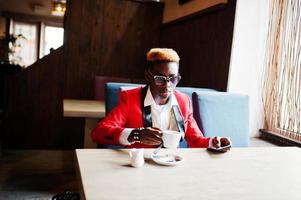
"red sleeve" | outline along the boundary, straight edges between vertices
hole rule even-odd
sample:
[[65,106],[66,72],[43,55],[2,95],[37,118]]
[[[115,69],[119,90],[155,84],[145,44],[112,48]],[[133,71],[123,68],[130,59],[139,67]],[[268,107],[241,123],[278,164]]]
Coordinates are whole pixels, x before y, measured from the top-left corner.
[[128,97],[126,92],[122,92],[121,91],[119,100],[117,104],[114,108],[103,120],[99,122],[92,132],[92,140],[98,143],[108,145],[108,144],[113,145],[119,145],[119,138],[121,134],[124,129],[128,116]]
[[185,138],[190,148],[206,148],[208,147],[210,138],[208,138],[204,137],[196,122],[194,118],[193,119],[192,108],[191,103],[188,97],[188,102],[184,105],[188,105],[187,116],[185,120],[186,130],[185,134]]

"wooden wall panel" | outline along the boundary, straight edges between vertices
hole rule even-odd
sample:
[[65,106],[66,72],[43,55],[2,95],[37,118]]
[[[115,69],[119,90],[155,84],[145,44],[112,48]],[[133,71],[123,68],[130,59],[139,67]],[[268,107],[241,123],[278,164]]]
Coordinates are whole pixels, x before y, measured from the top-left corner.
[[236,0],[230,0],[227,4],[206,10],[180,21],[163,26],[162,31],[161,46],[171,47],[178,51],[181,60],[181,64],[180,68],[182,79],[179,85],[211,88],[226,92],[227,84],[232,42],[233,31],[235,12]]
[[72,127],[68,129],[70,133],[66,134],[64,127],[68,122],[64,123],[63,115],[62,96],[62,91],[63,81],[62,77],[63,57],[63,49],[60,48],[37,62],[29,68],[16,75],[6,77],[5,84],[4,115],[2,141],[4,148],[19,149],[44,149],[67,148],[72,148],[79,147],[82,142],[82,136],[77,130],[83,129],[83,120],[76,122]]
[[[70,5],[70,10],[81,10],[71,14],[72,18],[66,18],[66,31],[69,33],[66,39],[65,48],[65,54],[67,61],[65,68],[65,77],[66,83],[64,89],[64,95],[69,98],[89,98],[93,97],[93,83],[95,75],[101,75],[127,77],[134,79],[143,78],[143,68],[145,64],[145,53],[150,48],[159,45],[160,26],[162,19],[163,4],[157,3],[151,3],[120,0],[89,0],[84,3],[81,1],[72,1]],[[70,23],[74,19],[78,19],[82,23]],[[75,78],[78,82],[74,83]]]

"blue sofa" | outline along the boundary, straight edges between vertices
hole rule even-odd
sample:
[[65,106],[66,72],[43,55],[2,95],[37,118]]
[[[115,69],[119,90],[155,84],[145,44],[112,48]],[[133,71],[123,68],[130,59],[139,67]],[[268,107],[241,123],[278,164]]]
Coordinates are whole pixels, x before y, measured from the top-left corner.
[[[177,87],[178,90],[188,95],[192,101],[193,111],[194,116],[201,130],[206,137],[219,135],[220,136],[230,137],[234,147],[246,147],[249,143],[249,99],[247,95],[233,94],[225,92],[221,92],[211,89],[187,87]],[[115,105],[117,104],[121,87],[138,87],[143,84],[109,82],[105,84],[106,96],[106,113],[110,112]],[[180,144],[181,149],[187,147],[186,141],[182,140]]]

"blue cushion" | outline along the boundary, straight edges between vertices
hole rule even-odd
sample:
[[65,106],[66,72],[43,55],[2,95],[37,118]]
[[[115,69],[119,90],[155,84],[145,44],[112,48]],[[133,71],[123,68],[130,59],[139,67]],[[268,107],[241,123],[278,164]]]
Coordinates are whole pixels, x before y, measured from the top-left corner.
[[109,82],[105,84],[105,89],[106,93],[105,100],[105,107],[106,113],[108,113],[115,107],[118,102],[119,97],[120,87],[127,86],[132,87],[136,86],[138,87],[143,85],[141,84],[125,83]]
[[217,90],[207,88],[203,88],[187,87],[177,87],[176,89],[181,92],[187,95],[190,99],[191,100],[192,100],[192,96],[193,92],[213,92]]
[[248,146],[249,142],[249,97],[246,95],[234,94],[223,92],[199,92],[197,93],[193,93],[194,116],[199,126],[203,132],[206,137],[211,137],[216,135],[221,136],[230,137],[232,141],[234,147],[244,147]]

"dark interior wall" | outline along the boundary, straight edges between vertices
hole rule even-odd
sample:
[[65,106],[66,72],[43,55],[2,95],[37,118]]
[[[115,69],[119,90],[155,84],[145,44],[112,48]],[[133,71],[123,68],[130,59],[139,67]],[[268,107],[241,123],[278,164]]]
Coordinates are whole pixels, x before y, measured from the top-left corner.
[[146,3],[122,0],[69,0],[67,6],[67,12],[65,22],[64,46],[30,66],[17,75],[6,77],[5,83],[4,114],[3,124],[0,136],[3,148],[20,149],[68,149],[81,148],[83,144],[84,132],[84,120],[79,118],[63,118],[63,98],[88,99],[94,99],[94,87],[93,83],[95,75],[103,75],[135,78],[143,78],[143,70],[145,53],[150,47],[158,46],[159,40],[160,25],[162,20],[163,7],[162,3]]
[[81,144],[83,137],[79,132],[83,126],[83,122],[76,119],[72,122],[74,126],[69,126],[68,132],[64,131],[65,125],[71,122],[63,118],[62,91],[63,84],[62,71],[64,61],[63,56],[63,49],[61,48],[48,55],[17,75],[7,76],[5,80],[4,110],[3,131],[1,137],[3,148],[24,149],[45,149],[60,148],[64,147],[69,148],[76,147],[76,144]]
[[135,79],[143,78],[143,71],[145,63],[145,53],[150,47],[158,46],[159,42],[159,34],[163,11],[163,5],[158,3],[129,1],[121,0],[82,0],[80,1],[71,1],[69,7],[70,13],[66,19],[66,30],[65,50],[64,54],[67,61],[64,70],[65,81],[64,88],[64,97],[71,98],[93,98],[93,83],[95,75],[100,75],[124,77]]
[[180,85],[187,86],[191,86],[216,89],[222,91],[226,91],[228,78],[229,67],[231,52],[236,2],[235,0],[229,0],[227,4],[223,4],[207,9],[178,21],[168,24],[162,26],[161,39],[160,45],[162,46],[174,48],[179,54],[181,58],[180,69],[182,77]]

